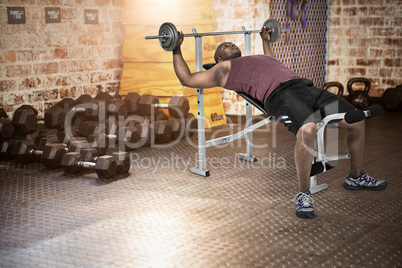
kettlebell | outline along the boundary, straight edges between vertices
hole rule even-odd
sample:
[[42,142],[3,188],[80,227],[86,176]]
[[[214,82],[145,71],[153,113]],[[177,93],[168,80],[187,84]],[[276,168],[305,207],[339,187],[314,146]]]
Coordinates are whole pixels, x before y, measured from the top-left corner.
[[[363,109],[369,106],[371,102],[369,94],[370,86],[371,85],[369,80],[365,78],[361,77],[356,77],[358,78],[353,78],[349,80],[347,84],[347,88],[349,93],[349,95],[347,99],[350,103],[358,109]],[[358,82],[361,82],[365,84],[364,90],[353,90],[353,84]]]
[[324,84],[323,89],[327,91],[329,89],[327,88],[336,87],[338,91],[337,90],[337,95],[341,97],[342,97],[344,92],[344,88],[342,84],[338,82],[332,81],[334,82],[328,82]]

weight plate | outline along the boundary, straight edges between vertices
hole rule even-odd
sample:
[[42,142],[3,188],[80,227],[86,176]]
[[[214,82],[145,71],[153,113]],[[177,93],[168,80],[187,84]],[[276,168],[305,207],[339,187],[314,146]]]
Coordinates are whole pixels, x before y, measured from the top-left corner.
[[174,24],[167,22],[162,24],[159,30],[159,36],[164,36],[164,38],[160,38],[159,41],[162,48],[166,51],[172,51],[177,47],[179,39],[179,35],[177,30]]
[[263,26],[267,27],[267,28],[271,29],[270,38],[270,43],[274,43],[278,40],[279,40],[281,33],[281,28],[279,22],[274,19],[268,19],[264,22]]

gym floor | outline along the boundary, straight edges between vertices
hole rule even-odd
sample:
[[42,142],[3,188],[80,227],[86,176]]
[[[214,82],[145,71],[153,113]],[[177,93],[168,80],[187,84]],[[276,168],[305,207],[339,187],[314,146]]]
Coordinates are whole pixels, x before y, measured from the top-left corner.
[[[384,113],[379,117],[367,120],[365,166],[369,175],[389,181],[388,189],[380,191],[346,191],[342,185],[348,170],[348,160],[341,160],[338,167],[318,176],[319,183],[329,183],[329,189],[314,195],[317,218],[307,220],[296,218],[294,198],[297,192],[297,183],[293,157],[294,136],[279,124],[270,123],[270,131],[260,131],[253,134],[256,147],[268,144],[270,148],[254,148],[254,153],[260,160],[254,164],[235,159],[235,153],[246,151],[245,140],[207,149],[207,166],[211,173],[211,177],[200,177],[189,172],[189,167],[195,165],[197,149],[185,140],[170,148],[144,148],[131,152],[132,162],[130,173],[109,181],[97,179],[95,173],[85,172],[68,176],[61,170],[48,170],[40,163],[22,166],[12,162],[0,162],[0,267],[232,267],[371,267],[402,267],[402,183],[400,170],[402,161],[402,112]],[[232,124],[216,127],[207,133],[207,138],[228,134],[227,129],[242,129],[243,118]],[[344,131],[339,130],[339,152],[345,154]],[[197,134],[190,140],[196,144]]]

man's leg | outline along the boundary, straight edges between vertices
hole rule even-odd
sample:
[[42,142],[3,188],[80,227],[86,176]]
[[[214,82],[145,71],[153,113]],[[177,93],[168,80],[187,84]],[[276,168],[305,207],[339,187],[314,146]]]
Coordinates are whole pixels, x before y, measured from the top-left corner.
[[298,131],[296,137],[296,141],[294,153],[295,160],[296,166],[300,192],[305,192],[309,191],[310,185],[310,176],[311,168],[314,157],[313,153],[314,151],[314,143],[317,131],[316,124],[311,122],[302,126]]
[[311,167],[314,157],[314,143],[317,131],[315,123],[307,123],[301,127],[298,131],[296,135],[296,141],[294,153],[296,166],[299,185],[299,192],[295,198],[296,204],[296,215],[301,218],[311,218],[315,217],[315,214],[313,204],[313,199],[309,189]]
[[364,121],[359,122],[352,124],[348,124],[344,121],[340,121],[340,125],[347,128],[346,140],[346,144],[350,155],[351,155],[350,164],[350,172],[345,181],[344,187],[349,190],[361,190],[365,189],[372,190],[379,190],[383,189],[387,187],[387,182],[384,180],[378,180],[371,177],[367,175],[363,168],[363,158],[365,139],[365,125]]
[[349,174],[354,178],[356,178],[360,176],[363,169],[362,167],[363,163],[364,146],[365,142],[365,122],[363,121],[352,124],[348,124],[343,119],[339,124],[347,129],[346,138],[346,143],[348,151],[351,156],[350,161],[350,170]]

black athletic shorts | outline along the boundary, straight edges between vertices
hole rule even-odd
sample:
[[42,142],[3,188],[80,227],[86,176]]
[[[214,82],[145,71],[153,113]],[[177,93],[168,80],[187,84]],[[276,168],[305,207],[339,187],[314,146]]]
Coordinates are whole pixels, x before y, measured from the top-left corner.
[[307,79],[303,79],[294,79],[281,83],[269,96],[264,105],[264,107],[268,114],[277,118],[284,116],[288,116],[292,123],[287,125],[289,131],[296,135],[300,127],[306,123],[319,121],[328,114],[342,113],[355,110],[357,109],[344,99],[330,92],[314,87],[313,82]]

